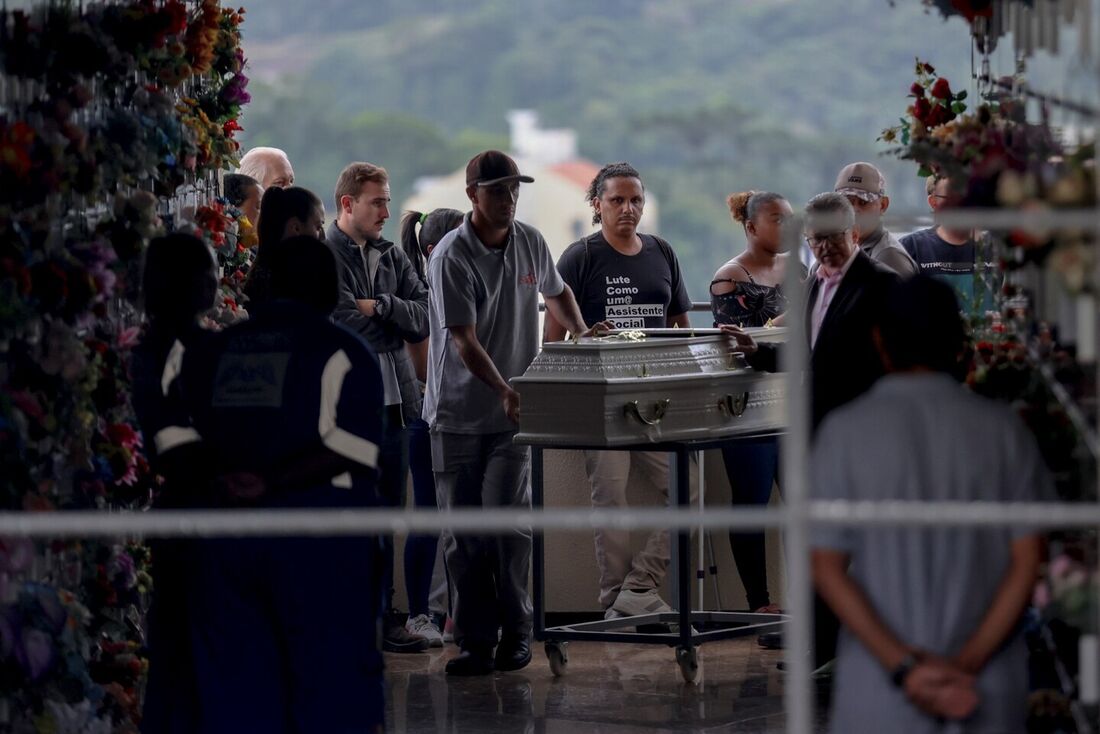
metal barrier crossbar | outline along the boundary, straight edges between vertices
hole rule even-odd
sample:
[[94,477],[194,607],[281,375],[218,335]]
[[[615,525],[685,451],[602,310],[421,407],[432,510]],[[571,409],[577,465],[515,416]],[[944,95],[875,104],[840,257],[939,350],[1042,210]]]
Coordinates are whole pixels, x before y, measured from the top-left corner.
[[507,509],[476,509],[441,512],[366,508],[344,509],[189,510],[158,510],[143,512],[64,511],[39,513],[0,512],[0,535],[45,538],[80,538],[128,536],[177,537],[340,536],[386,533],[465,532],[499,532],[521,527],[536,530],[586,530],[603,527],[626,529],[708,530],[782,528],[799,520],[809,525],[874,526],[951,526],[956,527],[1025,526],[1037,528],[1092,528],[1100,526],[1100,506],[1090,504],[890,501],[879,502],[833,500],[808,502],[805,516],[796,519],[794,509],[782,507],[708,508],[704,514],[695,509],[647,508],[616,510],[568,509],[535,511]]

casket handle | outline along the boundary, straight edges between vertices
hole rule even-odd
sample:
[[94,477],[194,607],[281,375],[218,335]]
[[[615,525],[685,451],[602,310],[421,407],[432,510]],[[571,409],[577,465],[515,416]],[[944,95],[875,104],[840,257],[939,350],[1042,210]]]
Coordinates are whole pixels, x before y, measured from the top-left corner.
[[639,407],[639,402],[636,400],[625,404],[623,410],[624,415],[628,417],[632,416],[640,422],[646,425],[655,426],[659,424],[663,418],[670,403],[670,399],[661,399],[653,403],[653,416],[651,419],[643,416]]
[[733,417],[740,417],[744,412],[749,401],[749,392],[745,392],[735,395],[727,394],[718,401],[718,405],[719,411]]

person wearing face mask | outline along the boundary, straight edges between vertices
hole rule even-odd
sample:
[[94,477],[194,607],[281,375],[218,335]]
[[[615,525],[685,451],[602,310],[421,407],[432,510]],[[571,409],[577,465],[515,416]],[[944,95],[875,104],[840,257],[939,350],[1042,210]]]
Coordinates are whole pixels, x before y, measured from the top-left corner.
[[915,261],[897,239],[882,225],[882,219],[889,207],[890,200],[886,193],[886,181],[881,172],[870,163],[858,162],[847,165],[839,172],[835,186],[835,192],[845,196],[854,209],[856,218],[855,231],[860,249],[874,261],[885,266],[904,278],[917,274],[920,270]]
[[[692,305],[674,251],[663,239],[636,231],[645,206],[645,189],[637,169],[623,162],[605,165],[592,180],[586,197],[593,208],[593,224],[600,224],[600,230],[568,246],[556,265],[565,283],[574,291],[586,324],[606,320],[619,329],[689,327],[688,315]],[[600,574],[600,602],[608,619],[671,611],[671,607],[657,594],[670,562],[669,535],[665,530],[651,533],[642,552],[634,553],[629,531],[601,527],[595,531],[595,551]],[[626,507],[628,482],[632,474],[641,482],[645,492],[669,500],[669,454],[662,452],[585,450],[584,455],[594,508]],[[567,329],[548,313],[545,322],[546,342],[564,339]]]

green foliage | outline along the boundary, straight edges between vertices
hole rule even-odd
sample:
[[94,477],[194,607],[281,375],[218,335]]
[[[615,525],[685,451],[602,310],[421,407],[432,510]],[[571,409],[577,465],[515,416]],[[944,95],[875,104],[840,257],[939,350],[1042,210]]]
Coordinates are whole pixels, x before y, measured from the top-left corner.
[[297,79],[253,85],[253,101],[244,118],[243,145],[272,144],[288,150],[299,181],[328,199],[339,168],[349,160],[371,160],[390,170],[394,200],[400,203],[416,178],[456,170],[475,152],[490,146],[507,148],[506,111],[524,107],[538,110],[542,125],[577,130],[581,154],[598,163],[626,159],[638,167],[660,202],[660,231],[678,248],[693,297],[703,299],[714,269],[743,247],[743,235],[731,223],[723,200],[731,191],[775,190],[788,196],[796,208],[815,193],[831,188],[837,171],[849,161],[870,160],[884,168],[897,209],[923,209],[924,193],[909,164],[883,158],[875,135],[895,117],[911,79],[913,57],[920,55],[959,82],[969,79],[969,43],[966,25],[926,15],[920,4],[863,0],[827,5],[786,0],[698,0],[670,3],[665,0],[387,0],[328,0],[323,10],[292,0],[260,0],[249,7],[247,44],[255,78],[266,79],[290,65],[287,55],[269,63],[276,51],[292,47]]

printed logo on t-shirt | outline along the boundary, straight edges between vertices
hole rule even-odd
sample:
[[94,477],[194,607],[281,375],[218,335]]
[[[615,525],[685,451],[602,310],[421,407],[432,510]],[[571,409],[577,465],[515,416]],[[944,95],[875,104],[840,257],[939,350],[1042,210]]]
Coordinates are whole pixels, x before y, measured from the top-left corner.
[[519,277],[519,284],[531,287],[535,286],[537,283],[537,277],[533,271],[529,271],[528,273],[524,274]]
[[647,318],[664,320],[666,307],[662,304],[635,304],[633,300],[640,290],[631,284],[631,279],[627,276],[605,276],[605,319],[611,322],[617,329],[645,328]]

